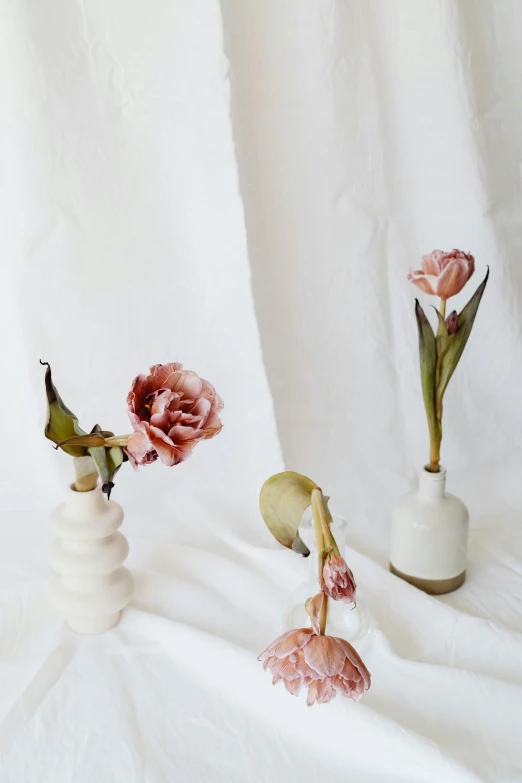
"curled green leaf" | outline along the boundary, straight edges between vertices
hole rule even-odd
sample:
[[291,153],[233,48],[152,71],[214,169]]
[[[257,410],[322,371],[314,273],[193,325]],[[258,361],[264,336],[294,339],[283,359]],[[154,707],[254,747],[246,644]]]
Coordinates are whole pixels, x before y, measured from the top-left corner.
[[264,520],[272,535],[284,546],[304,556],[308,556],[310,552],[298,534],[298,528],[304,511],[311,505],[311,493],[317,486],[312,480],[298,473],[290,471],[285,471],[269,478],[263,485],[260,495],[260,509]]
[[[72,438],[87,435],[78,424],[78,419],[66,406],[60,396],[52,380],[51,368],[48,362],[39,362],[46,367],[45,378],[46,393],[48,406],[47,419],[45,427],[45,436],[58,445],[63,444]],[[74,457],[81,457],[87,455],[87,448],[80,444],[60,445],[65,452]]]

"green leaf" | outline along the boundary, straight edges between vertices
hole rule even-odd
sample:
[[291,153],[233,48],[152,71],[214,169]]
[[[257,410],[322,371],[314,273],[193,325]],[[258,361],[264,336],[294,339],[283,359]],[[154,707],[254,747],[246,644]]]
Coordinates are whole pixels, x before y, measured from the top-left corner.
[[[47,420],[45,428],[45,436],[58,445],[71,438],[87,434],[79,426],[77,417],[70,411],[64,403],[52,381],[51,368],[49,364],[45,362],[39,362],[46,367],[45,383],[48,406]],[[81,445],[63,445],[62,448],[65,452],[74,457],[81,457],[87,455],[87,448]]]
[[422,389],[425,407],[429,423],[436,422],[435,409],[435,384],[437,361],[437,345],[435,335],[431,326],[418,300],[416,300],[415,312],[417,321],[419,336],[419,349],[421,380]]
[[437,404],[441,406],[443,397],[450,380],[459,362],[470,335],[479,306],[489,278],[489,267],[486,276],[471,299],[458,316],[458,328],[456,333],[448,334],[440,346],[442,352],[439,356],[440,368],[436,391]]
[[[102,485],[102,491],[106,494],[109,500],[114,483],[113,479],[124,460],[124,454],[123,449],[119,446],[113,446],[109,448],[101,446],[89,448],[89,452],[96,466]],[[109,431],[102,431],[99,425],[95,425],[92,431],[91,435],[97,434],[105,437],[110,437],[114,434]]]
[[119,446],[114,446],[106,450],[107,462],[108,463],[110,480],[112,480],[124,461],[124,455],[123,448]]
[[101,446],[105,444],[105,437],[98,433],[94,434],[88,434],[71,437],[57,444],[57,447],[71,446],[73,445],[89,447],[97,446]]
[[430,464],[435,471],[440,459],[440,445],[442,437],[442,429],[436,406],[436,384],[438,364],[437,359],[437,341],[432,328],[418,300],[416,300],[415,310],[419,335],[419,350],[422,392],[427,416],[430,440]]
[[260,510],[266,524],[273,536],[284,546],[304,556],[308,556],[310,552],[298,534],[298,528],[304,511],[311,505],[311,493],[317,486],[312,480],[298,473],[290,471],[285,471],[269,478],[263,485],[260,495]]

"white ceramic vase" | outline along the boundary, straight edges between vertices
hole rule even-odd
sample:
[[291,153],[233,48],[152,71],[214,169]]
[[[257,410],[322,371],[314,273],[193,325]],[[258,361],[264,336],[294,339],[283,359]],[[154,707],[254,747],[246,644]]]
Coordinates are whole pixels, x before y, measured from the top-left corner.
[[91,491],[79,492],[70,487],[67,491],[65,502],[51,513],[51,528],[56,537],[50,550],[50,562],[57,575],[50,585],[50,600],[53,606],[64,615],[70,628],[78,633],[89,634],[103,633],[117,624],[122,610],[129,602],[133,594],[134,586],[131,573],[122,565],[128,554],[128,542],[118,529],[122,523],[124,515],[120,505],[106,498],[98,486]]
[[[304,607],[306,600],[319,592],[318,575],[318,554],[311,510],[308,508],[299,527],[300,536],[311,552],[308,558],[308,578],[297,587],[291,595],[285,610],[285,630],[302,627],[311,627],[310,619]],[[356,605],[340,601],[329,600],[326,631],[328,634],[343,638],[353,644],[360,645],[370,631],[370,619],[358,588]],[[341,517],[334,514],[331,529],[341,553],[344,558],[346,545],[346,521]]]
[[392,572],[425,592],[435,595],[451,592],[461,586],[465,580],[469,523],[468,511],[460,499],[446,492],[446,470],[441,466],[440,473],[431,473],[425,469],[421,471],[418,491],[408,493],[398,500],[393,510],[391,543],[390,568]]

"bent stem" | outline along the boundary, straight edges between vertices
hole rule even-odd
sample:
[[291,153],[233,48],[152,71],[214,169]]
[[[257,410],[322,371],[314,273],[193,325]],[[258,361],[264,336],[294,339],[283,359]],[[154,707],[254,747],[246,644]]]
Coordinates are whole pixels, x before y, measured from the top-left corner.
[[318,492],[320,499],[320,504],[322,507],[321,497],[322,499],[322,494],[320,490],[313,489],[312,494],[312,510],[318,557],[318,571],[319,585],[322,581],[322,571],[324,563],[324,534],[320,516],[317,512],[317,505],[314,501],[314,494]]
[[320,524],[325,543],[327,548],[333,550],[335,555],[340,556],[340,551],[330,528],[331,516],[328,520],[324,502],[322,492],[319,488],[315,488],[312,492],[312,509],[314,517],[314,524],[316,516]]
[[[322,491],[318,488],[313,488],[311,495],[311,503],[318,553],[318,576],[319,586],[321,587],[323,583],[323,571],[326,554],[325,543],[328,550],[333,550],[339,553],[336,543],[331,533],[329,525],[326,519]],[[328,596],[324,593],[324,598],[319,617],[319,623],[320,635],[325,635],[328,609]]]

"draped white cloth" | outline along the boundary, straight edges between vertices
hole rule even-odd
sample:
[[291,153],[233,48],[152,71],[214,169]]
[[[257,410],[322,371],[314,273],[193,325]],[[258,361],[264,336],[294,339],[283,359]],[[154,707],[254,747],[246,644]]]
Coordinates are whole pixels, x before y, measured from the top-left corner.
[[[158,783],[352,780],[358,783],[519,783],[522,779],[522,488],[520,477],[522,354],[520,231],[522,136],[522,4],[517,0],[117,0],[4,0],[1,11],[2,275],[2,449],[1,494],[0,766],[2,783]],[[128,432],[124,400],[133,377],[154,362],[179,361],[212,381],[225,400],[224,431],[174,470],[156,464],[135,474],[126,464],[119,474],[113,497],[124,505],[137,593],[118,628],[101,637],[75,637],[46,602],[48,518],[72,472],[69,457],[54,452],[42,434],[45,406],[40,358],[51,362],[57,386],[84,426]],[[282,629],[282,606],[308,566],[271,540],[256,507],[261,482],[284,467],[309,474],[332,496],[334,508],[348,519],[349,559],[373,623],[362,653],[373,676],[372,689],[357,706],[343,699],[312,709],[272,684],[255,657]],[[472,515],[468,580],[457,594],[431,599],[388,573],[389,513],[394,499],[413,485],[427,454],[427,431],[419,385],[412,287],[404,277],[426,251],[454,246],[476,254],[477,274],[454,304],[460,309],[491,265],[491,277],[470,342],[446,397],[443,454],[451,490],[466,500]]]

